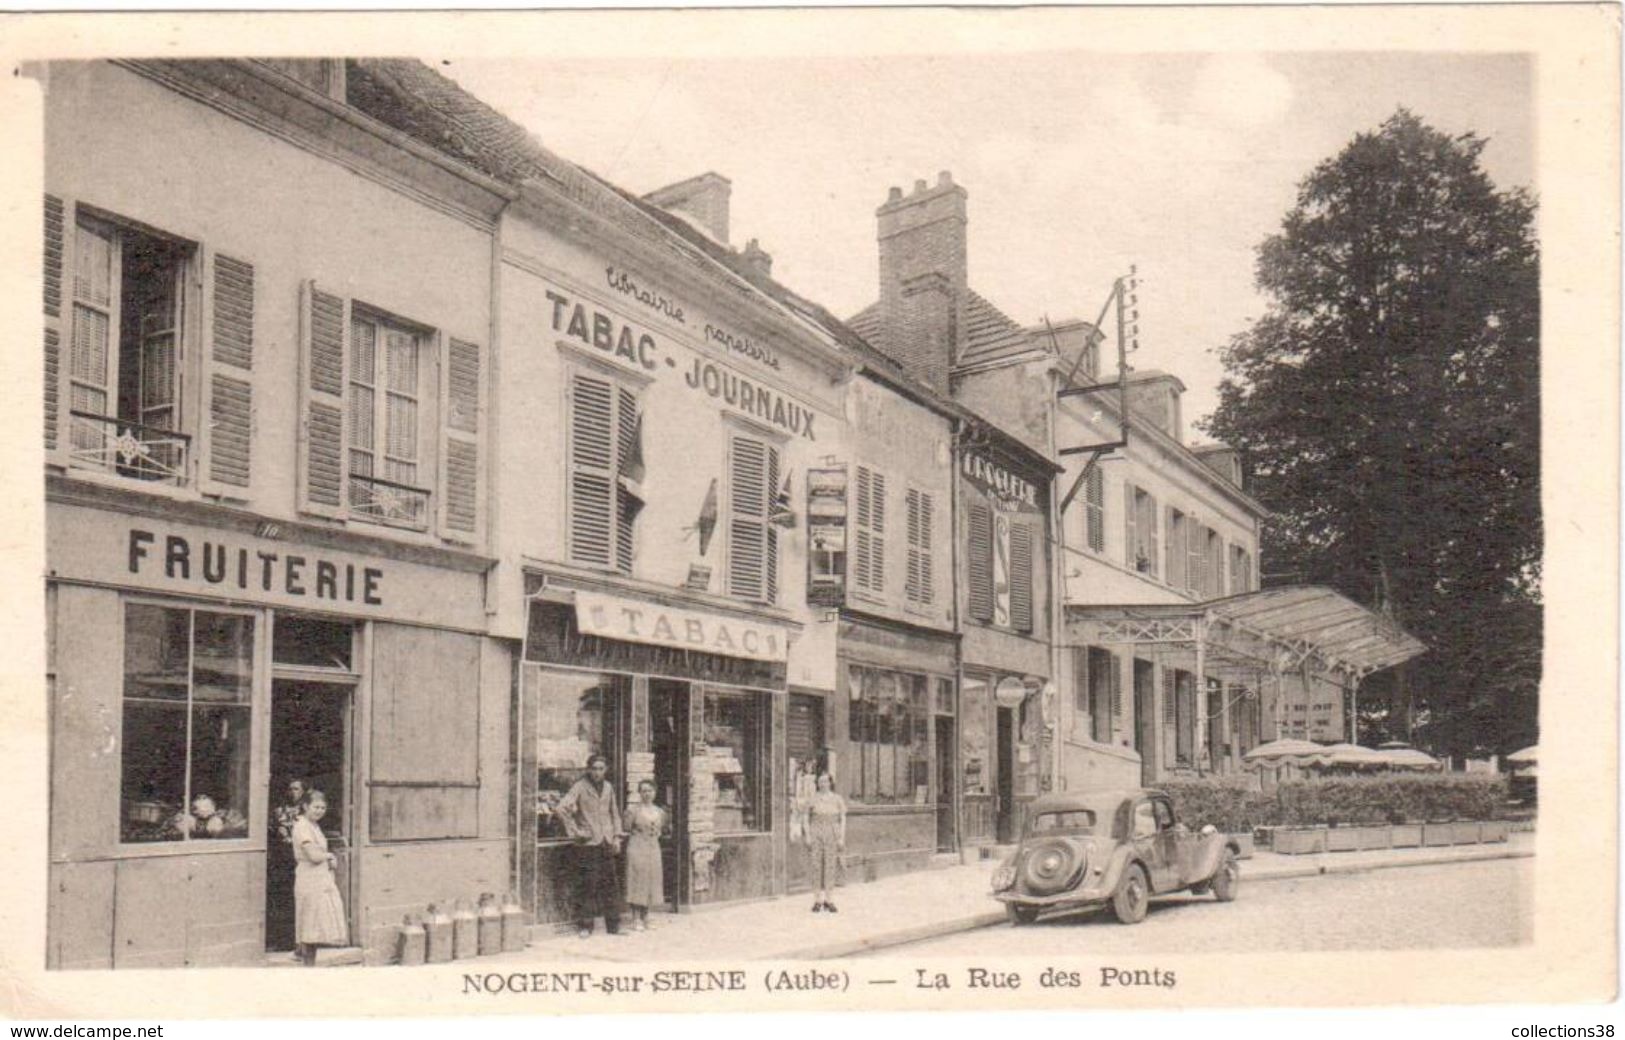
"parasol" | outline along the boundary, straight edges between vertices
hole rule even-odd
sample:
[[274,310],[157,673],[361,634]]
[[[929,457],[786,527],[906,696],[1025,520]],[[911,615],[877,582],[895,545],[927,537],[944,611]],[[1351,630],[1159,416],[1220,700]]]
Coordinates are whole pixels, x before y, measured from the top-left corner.
[[1400,769],[1434,770],[1443,769],[1443,763],[1422,751],[1409,747],[1381,748],[1378,753],[1389,767]]
[[1244,760],[1255,763],[1294,760],[1319,760],[1324,757],[1326,750],[1323,746],[1307,740],[1288,738],[1283,738],[1256,746],[1244,754]]
[[1536,765],[1538,753],[1538,745],[1533,745],[1506,755],[1506,761],[1516,766],[1526,765],[1531,766]]

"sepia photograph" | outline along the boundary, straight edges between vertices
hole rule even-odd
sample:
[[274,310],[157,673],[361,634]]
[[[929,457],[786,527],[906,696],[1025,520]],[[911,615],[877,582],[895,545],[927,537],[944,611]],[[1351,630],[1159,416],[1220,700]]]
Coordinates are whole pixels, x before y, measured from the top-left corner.
[[[265,1016],[288,987],[314,986],[328,1015],[904,1008],[1612,1000],[1617,962],[1618,7],[1497,5],[1493,8],[598,11],[474,15],[12,16],[9,140],[32,141],[8,187],[16,262],[5,283],[21,333],[8,370],[17,527],[7,558],[20,651],[7,673],[8,748],[39,798],[11,845],[7,899],[34,906],[7,944],[19,1018],[67,1014]],[[234,981],[241,994],[189,1008],[154,969]],[[1301,955],[1357,958],[1366,977],[1335,979]]]

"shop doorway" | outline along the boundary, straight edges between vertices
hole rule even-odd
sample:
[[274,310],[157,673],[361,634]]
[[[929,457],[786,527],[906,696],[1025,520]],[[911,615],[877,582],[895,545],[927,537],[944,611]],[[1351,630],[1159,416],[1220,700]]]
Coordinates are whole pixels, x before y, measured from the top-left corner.
[[956,818],[954,808],[954,798],[957,787],[955,776],[956,727],[952,716],[936,715],[935,720],[936,798],[936,830],[937,848],[939,852],[952,852],[957,850]]
[[[816,776],[828,766],[825,735],[825,702],[822,696],[792,693],[787,700],[786,749],[787,762],[785,775],[789,777],[786,813],[786,819],[793,819],[797,800],[809,798],[816,789]],[[810,859],[804,843],[792,840],[787,857],[787,886],[793,892],[811,888]]]
[[653,753],[657,804],[667,811],[670,821],[668,832],[661,840],[663,887],[668,904],[674,909],[687,904],[687,834],[688,802],[689,684],[652,678],[649,685],[650,749]]
[[996,723],[996,837],[999,844],[1009,844],[1015,841],[1014,828],[1015,811],[1014,798],[1015,737],[1016,733],[1014,710],[1000,706],[996,711],[997,718]]
[[290,781],[302,780],[308,790],[320,790],[326,797],[328,810],[320,824],[337,859],[336,880],[354,931],[353,797],[350,768],[353,733],[353,685],[346,683],[277,679],[272,684],[269,806],[272,826],[268,838],[265,935],[267,951],[287,951],[294,947],[293,852],[277,829],[276,809],[288,803]]
[[1152,662],[1133,659],[1133,690],[1135,725],[1135,748],[1140,756],[1142,765],[1142,786],[1151,786],[1155,783],[1157,768],[1155,751],[1156,743],[1156,723],[1154,673]]

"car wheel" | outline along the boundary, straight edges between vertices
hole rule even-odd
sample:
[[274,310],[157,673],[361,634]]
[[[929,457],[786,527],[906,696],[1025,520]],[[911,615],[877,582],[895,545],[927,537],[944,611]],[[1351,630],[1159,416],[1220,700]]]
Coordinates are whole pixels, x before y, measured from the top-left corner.
[[1123,924],[1135,924],[1143,920],[1147,914],[1150,894],[1149,885],[1144,869],[1139,864],[1129,864],[1121,877],[1112,898],[1112,907],[1115,917]]
[[1240,879],[1238,866],[1234,853],[1227,850],[1223,855],[1217,870],[1210,880],[1210,884],[1216,899],[1221,902],[1233,901],[1236,897]]
[[1039,907],[1011,903],[1007,905],[1007,912],[1012,925],[1026,925],[1035,922],[1039,914]]

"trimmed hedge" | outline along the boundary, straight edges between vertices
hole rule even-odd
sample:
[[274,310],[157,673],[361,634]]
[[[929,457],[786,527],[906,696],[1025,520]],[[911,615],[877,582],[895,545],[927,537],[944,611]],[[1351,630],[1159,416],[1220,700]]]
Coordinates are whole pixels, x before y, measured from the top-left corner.
[[1177,816],[1195,829],[1210,823],[1223,831],[1239,834],[1261,826],[1349,825],[1500,819],[1507,799],[1507,783],[1503,776],[1483,774],[1397,774],[1329,777],[1283,782],[1271,793],[1257,791],[1247,777],[1227,777],[1198,780],[1172,780],[1158,786],[1173,797]]

